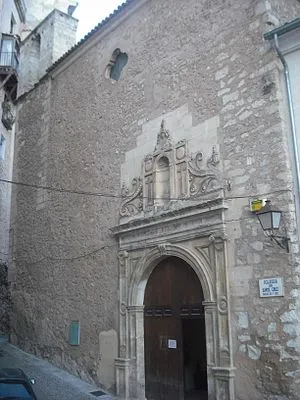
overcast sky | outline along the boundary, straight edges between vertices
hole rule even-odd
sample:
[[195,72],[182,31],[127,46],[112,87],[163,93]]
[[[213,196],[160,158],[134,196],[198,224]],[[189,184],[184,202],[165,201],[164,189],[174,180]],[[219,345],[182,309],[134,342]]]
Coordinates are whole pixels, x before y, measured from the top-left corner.
[[79,22],[77,36],[77,40],[79,40],[96,26],[100,22],[104,19],[111,13],[121,4],[126,0],[78,0],[79,4],[73,15],[75,18],[79,19]]

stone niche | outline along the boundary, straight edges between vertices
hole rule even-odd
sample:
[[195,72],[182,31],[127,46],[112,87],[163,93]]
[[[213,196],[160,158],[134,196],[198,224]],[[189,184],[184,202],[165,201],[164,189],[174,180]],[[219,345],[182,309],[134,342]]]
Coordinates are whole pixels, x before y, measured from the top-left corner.
[[192,157],[185,139],[173,142],[164,120],[162,121],[157,136],[153,152],[146,155],[142,161],[141,175],[133,179],[132,187],[128,188],[123,184],[123,199],[120,210],[120,224],[112,230],[119,240],[119,353],[115,363],[117,395],[123,398],[145,400],[144,329],[143,301],[146,284],[153,270],[161,260],[172,255],[185,261],[193,268],[201,283],[204,295],[204,300],[207,358],[208,394],[210,400],[234,400],[234,370],[232,352],[230,313],[230,300],[227,268],[226,231],[224,217],[227,207],[224,200],[223,179],[218,167],[220,162],[216,146],[212,146],[209,154],[204,155],[200,148]]

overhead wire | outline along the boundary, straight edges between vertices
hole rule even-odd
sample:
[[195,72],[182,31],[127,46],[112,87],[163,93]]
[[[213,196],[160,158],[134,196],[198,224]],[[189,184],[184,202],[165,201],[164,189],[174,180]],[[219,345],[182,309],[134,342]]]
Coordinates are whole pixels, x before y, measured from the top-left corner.
[[106,245],[96,249],[87,253],[85,253],[75,257],[65,258],[54,257],[48,256],[43,256],[39,259],[35,261],[33,261],[19,257],[19,258],[12,257],[14,262],[15,261],[21,261],[25,263],[30,263],[30,265],[33,265],[41,263],[45,261],[55,261],[59,262],[64,261],[68,262],[69,261],[73,261],[85,258],[93,255],[101,251],[102,250],[109,248],[115,248],[116,244],[113,245]]
[[[61,193],[65,193],[98,197],[113,198],[119,199],[126,200],[127,197],[121,194],[94,192],[82,190],[77,190],[65,188],[58,188],[51,186],[47,186],[35,184],[14,181],[0,178],[0,182],[6,183],[8,184],[26,187],[30,188],[39,189]],[[251,194],[240,196],[225,196],[224,199],[225,200],[243,199],[254,198],[258,196],[266,196],[272,194],[277,194],[287,192],[292,192],[292,189],[284,188],[286,189],[279,189],[262,193]],[[182,197],[168,197],[168,200],[189,201],[199,201],[199,197],[192,197],[186,198]],[[164,200],[164,197],[152,197],[151,200]],[[139,197],[143,199],[148,199],[148,197],[144,196]],[[135,194],[130,192],[129,197],[131,194]]]

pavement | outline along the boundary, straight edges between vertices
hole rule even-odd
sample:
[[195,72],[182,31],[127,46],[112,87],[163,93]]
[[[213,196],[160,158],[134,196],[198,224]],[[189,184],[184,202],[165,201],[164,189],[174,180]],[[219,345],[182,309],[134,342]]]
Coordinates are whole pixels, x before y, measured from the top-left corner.
[[[63,370],[56,367],[49,363],[23,351],[16,347],[8,343],[6,338],[0,336],[0,368],[6,367],[21,368],[26,373],[29,378],[34,378],[35,382],[33,386],[36,395],[39,400],[112,400],[115,398],[106,393],[101,389],[86,382],[70,374]],[[91,392],[95,392],[94,396]]]

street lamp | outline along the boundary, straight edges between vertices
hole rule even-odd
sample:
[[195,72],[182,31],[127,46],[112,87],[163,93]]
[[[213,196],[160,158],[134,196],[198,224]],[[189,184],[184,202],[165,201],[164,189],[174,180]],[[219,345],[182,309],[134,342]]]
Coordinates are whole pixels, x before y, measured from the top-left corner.
[[290,239],[286,236],[278,235],[274,233],[279,229],[282,216],[282,212],[271,205],[271,201],[267,200],[265,206],[261,210],[256,213],[265,235],[269,237],[273,241],[282,248],[289,252],[288,242]]

